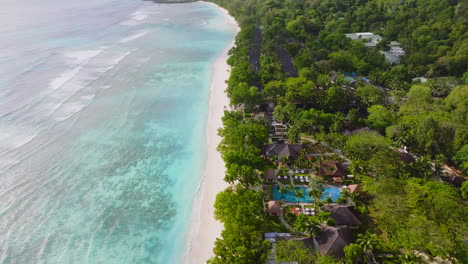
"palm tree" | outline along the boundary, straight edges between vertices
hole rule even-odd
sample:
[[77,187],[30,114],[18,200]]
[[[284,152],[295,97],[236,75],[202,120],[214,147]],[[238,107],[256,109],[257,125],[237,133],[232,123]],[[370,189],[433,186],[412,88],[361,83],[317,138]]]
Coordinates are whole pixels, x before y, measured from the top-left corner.
[[367,232],[364,234],[359,234],[356,242],[360,245],[365,253],[372,256],[373,259],[373,256],[372,252],[379,244],[379,239],[377,235],[373,233]]
[[286,187],[282,186],[280,186],[278,192],[279,190],[280,195],[281,195],[280,199],[283,199],[284,195],[288,192],[288,189]]
[[299,189],[297,191],[296,189],[294,195],[297,199],[298,197],[298,204],[300,203],[300,199],[303,198],[305,198],[304,191],[305,190]]
[[318,203],[320,201],[321,201],[322,196],[325,189],[323,182],[323,180],[319,178],[312,178],[309,184],[310,189],[311,189],[309,193],[312,198],[314,199],[314,204],[316,208]]
[[301,139],[300,134],[299,128],[297,126],[293,126],[289,128],[287,134],[287,138],[289,142],[289,143],[296,144],[294,143],[299,143],[300,139]]
[[295,223],[295,228],[299,231],[307,234],[313,237],[317,236],[320,232],[322,228],[321,227],[320,221],[315,217],[310,217],[301,214],[300,216],[299,214]]
[[322,229],[320,222],[315,219],[316,218],[310,217],[309,217],[307,222],[306,223],[305,232],[311,236],[311,237],[315,237],[319,235],[319,234]]

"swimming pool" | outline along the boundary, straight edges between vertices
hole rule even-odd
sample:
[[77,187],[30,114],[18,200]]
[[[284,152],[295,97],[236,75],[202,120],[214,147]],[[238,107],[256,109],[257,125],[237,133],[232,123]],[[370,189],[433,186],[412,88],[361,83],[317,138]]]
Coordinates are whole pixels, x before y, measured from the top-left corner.
[[[299,200],[299,202],[312,203],[313,199],[309,194],[310,188],[302,187],[295,187],[294,190],[291,190],[282,195],[280,194],[279,189],[277,185],[273,186],[273,199],[276,200],[284,200],[287,202],[298,202],[298,198],[294,195],[296,190],[303,190],[304,197]],[[326,200],[329,196],[331,198],[333,202],[336,202],[339,197],[341,197],[341,194],[339,188],[335,187],[326,187],[324,192],[321,198],[322,201]]]

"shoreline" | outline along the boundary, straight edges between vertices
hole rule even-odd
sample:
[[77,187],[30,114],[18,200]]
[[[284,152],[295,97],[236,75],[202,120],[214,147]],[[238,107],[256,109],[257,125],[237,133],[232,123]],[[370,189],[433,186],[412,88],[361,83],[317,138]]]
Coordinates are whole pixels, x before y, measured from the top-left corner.
[[[206,263],[208,259],[212,257],[215,240],[219,237],[223,229],[223,224],[214,218],[214,204],[217,194],[230,185],[224,181],[225,169],[225,165],[220,153],[216,149],[222,139],[217,135],[218,128],[222,127],[222,118],[224,111],[229,105],[229,100],[225,91],[228,85],[224,82],[230,77],[230,66],[227,64],[228,52],[235,44],[235,39],[233,39],[223,52],[216,58],[212,65],[212,73],[209,94],[209,109],[207,119],[205,139],[206,144],[205,163],[203,174],[193,205],[189,231],[187,239],[186,251],[183,258],[183,263],[190,264],[197,264]],[[240,30],[238,25],[234,18],[229,15],[228,11],[213,3],[205,2],[216,8],[225,15],[229,25],[235,32],[234,38]]]

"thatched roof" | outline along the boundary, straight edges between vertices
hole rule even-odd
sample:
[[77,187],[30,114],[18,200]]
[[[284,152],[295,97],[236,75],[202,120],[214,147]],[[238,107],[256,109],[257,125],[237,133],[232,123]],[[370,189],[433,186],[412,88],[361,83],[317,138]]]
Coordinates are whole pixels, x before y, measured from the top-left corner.
[[349,206],[341,205],[327,205],[321,208],[325,211],[331,212],[331,216],[330,216],[334,221],[337,226],[357,226],[361,224],[361,222],[355,215],[353,207]]
[[279,201],[268,201],[267,207],[268,213],[273,214],[280,214],[281,212],[281,205]]
[[316,239],[321,254],[326,255],[338,257],[344,257],[344,253],[343,249],[352,242],[352,235],[350,229],[347,227],[335,227],[325,226],[319,236]]
[[266,171],[265,174],[265,175],[264,179],[267,180],[274,181],[276,178],[276,174],[275,170],[270,169]]
[[346,176],[346,172],[339,162],[335,161],[325,161],[321,163],[319,174],[322,175],[332,176],[337,177],[344,177]]
[[265,146],[264,149],[266,156],[277,156],[279,160],[281,160],[285,158],[296,159],[298,158],[303,148],[301,144],[271,144]]
[[348,185],[347,188],[348,189],[350,193],[359,193],[361,191],[360,186],[359,184],[351,184],[353,185]]

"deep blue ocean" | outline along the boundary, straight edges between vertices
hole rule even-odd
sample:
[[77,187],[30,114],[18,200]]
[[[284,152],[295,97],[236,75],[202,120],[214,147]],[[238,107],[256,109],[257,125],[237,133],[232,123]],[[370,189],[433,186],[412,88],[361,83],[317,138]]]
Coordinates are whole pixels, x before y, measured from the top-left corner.
[[205,154],[205,126],[208,109],[210,81],[214,59],[232,42],[235,32],[227,26],[226,17],[213,6],[203,2],[164,5],[134,0],[93,0],[71,1],[47,0],[2,0],[0,11],[0,263],[112,263],[181,263],[184,254],[193,201],[202,177]]

